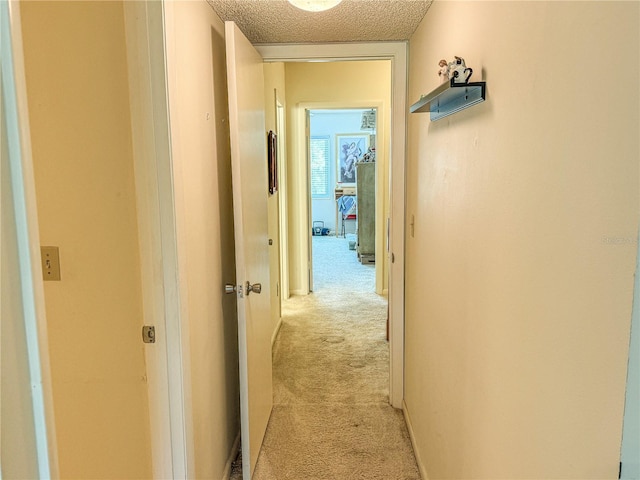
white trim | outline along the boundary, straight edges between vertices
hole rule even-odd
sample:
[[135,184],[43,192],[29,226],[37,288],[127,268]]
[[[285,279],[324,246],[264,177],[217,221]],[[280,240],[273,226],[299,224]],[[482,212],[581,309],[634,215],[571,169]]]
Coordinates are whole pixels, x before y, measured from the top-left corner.
[[150,53],[152,38],[149,34],[149,21],[146,2],[124,2],[124,9],[128,66],[135,182],[143,307],[143,324],[156,326],[156,343],[144,346],[147,381],[153,478],[171,478],[173,474],[172,442],[169,399],[168,394],[167,350],[166,327],[161,321],[165,316],[162,276],[162,254],[160,218],[158,210],[158,193],[154,125],[148,121],[154,114],[153,96],[151,78]]
[[6,119],[7,139],[18,248],[20,276],[31,389],[33,423],[35,431],[37,466],[40,478],[59,478],[53,403],[44,294],[40,256],[40,242],[28,110],[19,1],[0,1],[0,8],[1,88]]
[[406,403],[405,403],[403,399],[402,405],[402,409],[408,431],[414,454],[416,461],[422,480],[427,480],[429,479],[426,468],[419,454],[419,450],[417,448],[415,436],[413,429],[413,427]]
[[403,399],[404,377],[404,300],[405,240],[404,235],[405,213],[406,126],[407,119],[406,106],[408,74],[407,70],[408,46],[406,42],[382,42],[378,43],[311,44],[299,45],[291,44],[269,45],[255,45],[265,62],[372,60],[392,60],[392,98],[390,180],[390,214],[392,221],[390,227],[390,251],[395,258],[395,262],[389,264],[390,340],[390,404],[396,408],[401,408]]
[[190,407],[185,400],[190,391],[188,368],[188,358],[183,357],[183,344],[189,338],[184,330],[180,279],[169,115],[165,33],[168,29],[164,2],[125,2],[125,20],[129,68],[134,161],[139,229],[144,313],[145,323],[156,325],[156,343],[144,346],[147,368],[150,418],[152,439],[153,478],[189,478],[193,476],[193,449],[189,448],[191,439]]
[[288,238],[288,203],[287,170],[285,167],[287,161],[286,140],[286,107],[284,102],[279,98],[279,92],[274,89],[276,120],[276,130],[278,146],[278,187],[279,249],[280,287],[280,294],[279,298],[280,306],[279,311],[282,315],[282,303],[289,298],[290,294],[289,267],[289,261],[287,253],[289,241]]

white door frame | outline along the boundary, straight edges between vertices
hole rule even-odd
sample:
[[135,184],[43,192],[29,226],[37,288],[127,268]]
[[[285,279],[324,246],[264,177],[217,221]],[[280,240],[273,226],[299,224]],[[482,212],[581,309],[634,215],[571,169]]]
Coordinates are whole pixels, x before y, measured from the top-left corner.
[[[276,90],[275,97],[277,146],[278,155],[277,164],[278,175],[279,215],[279,226],[280,272],[280,294],[279,298],[281,311],[283,301],[288,299],[290,295],[289,280],[288,241],[288,206],[287,197],[288,193],[287,180],[287,172],[285,167],[285,163],[287,158],[286,147],[286,129],[285,110],[284,103],[279,96],[279,94]],[[278,327],[274,332],[274,340],[277,333]]]
[[25,423],[33,425],[35,440],[33,458],[40,478],[59,478],[53,405],[53,401],[42,271],[40,260],[40,242],[28,110],[19,1],[1,1],[0,6],[0,55],[1,63],[0,98],[4,114],[0,122],[6,122],[10,177],[14,207],[14,218],[17,236],[19,279],[21,292],[29,374],[28,382],[31,388],[32,409],[23,411],[32,418],[25,418]]
[[[304,127],[304,136],[294,136],[293,141],[303,143],[304,147],[297,150],[303,151],[305,161],[303,170],[304,172],[304,179],[303,186],[298,186],[298,190],[303,190],[302,197],[306,203],[306,209],[303,209],[306,219],[302,224],[306,227],[299,232],[305,235],[305,243],[300,243],[307,248],[301,248],[303,255],[306,253],[305,263],[306,269],[306,273],[305,277],[307,281],[307,292],[314,292],[313,263],[313,255],[312,230],[313,223],[312,218],[313,213],[312,208],[311,187],[311,170],[310,166],[311,150],[311,125],[310,110],[299,104],[300,112],[304,117],[303,123]],[[299,123],[295,121],[292,123]]]
[[188,332],[183,322],[175,202],[166,63],[165,37],[172,5],[161,2],[124,2],[131,110],[132,130],[140,252],[144,321],[146,325],[155,325],[156,343],[144,346],[148,386],[153,478],[193,478],[195,470],[193,461],[191,409],[187,401],[190,391],[189,360],[182,354],[188,347]]
[[404,42],[378,42],[373,43],[313,44],[297,45],[293,44],[255,45],[265,62],[343,61],[356,60],[390,60],[392,67],[392,91],[390,179],[390,216],[389,231],[390,273],[389,277],[390,363],[390,404],[396,408],[402,408],[404,383],[404,266],[405,240],[404,236],[405,210],[406,127],[406,115],[408,43]]

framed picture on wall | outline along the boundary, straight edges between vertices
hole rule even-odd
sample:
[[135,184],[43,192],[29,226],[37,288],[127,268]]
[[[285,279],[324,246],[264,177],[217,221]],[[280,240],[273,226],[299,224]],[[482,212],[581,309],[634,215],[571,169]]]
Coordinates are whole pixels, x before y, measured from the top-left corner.
[[270,194],[272,195],[276,192],[278,188],[277,167],[277,139],[276,134],[272,131],[268,131],[268,180],[269,184],[268,189]]
[[358,133],[356,134],[336,134],[337,183],[344,185],[355,185],[356,178],[355,167],[356,162],[368,151],[369,143],[369,135]]

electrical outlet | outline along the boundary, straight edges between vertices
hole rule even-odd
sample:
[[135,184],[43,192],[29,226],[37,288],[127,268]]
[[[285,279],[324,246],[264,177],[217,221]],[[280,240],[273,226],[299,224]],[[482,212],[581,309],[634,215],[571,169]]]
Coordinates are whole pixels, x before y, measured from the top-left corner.
[[59,255],[59,248],[54,246],[41,246],[41,257],[43,276],[43,281],[60,281],[61,279]]

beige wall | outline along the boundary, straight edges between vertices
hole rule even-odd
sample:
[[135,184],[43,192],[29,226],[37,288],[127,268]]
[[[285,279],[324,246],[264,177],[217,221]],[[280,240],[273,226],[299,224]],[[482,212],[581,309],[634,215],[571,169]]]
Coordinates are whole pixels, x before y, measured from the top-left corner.
[[385,225],[389,210],[388,164],[391,82],[391,66],[389,61],[359,61],[355,62],[311,63],[286,63],[286,92],[288,132],[289,244],[290,272],[290,288],[292,293],[305,293],[306,262],[299,261],[304,254],[304,245],[308,237],[309,228],[301,223],[308,210],[308,193],[300,190],[301,186],[307,184],[306,157],[304,143],[299,140],[304,138],[304,108],[298,104],[315,104],[317,108],[322,104],[328,108],[353,107],[365,107],[381,104],[382,108],[378,113],[378,146],[377,159],[378,165],[376,219],[378,230],[376,236],[378,259],[383,258],[382,269],[377,269],[377,285],[381,287],[379,293],[388,287],[388,263],[386,258]]
[[407,228],[406,357],[406,405],[423,471],[430,479],[563,478],[590,479],[617,478],[638,225],[639,37],[639,6],[637,2],[435,2],[410,43],[410,102],[437,86],[437,61],[460,54],[474,70],[472,80],[487,80],[487,102],[432,124],[426,114],[410,114],[408,135],[407,214],[415,217],[415,236]]
[[192,423],[192,433],[187,440],[192,450],[190,454],[197,478],[221,478],[234,452],[232,447],[239,431],[239,393],[236,300],[234,295],[223,295],[224,283],[235,283],[233,219],[224,33],[224,26],[206,2],[202,1],[176,2],[167,5],[167,60],[172,149],[174,171],[176,216],[183,316],[183,333],[189,336],[190,357],[184,360],[188,366],[191,388],[186,393],[186,400]]
[[[279,190],[268,198],[269,238],[274,241],[270,248],[271,304],[271,316],[273,325],[274,337],[281,317],[281,299],[282,293],[280,283],[280,244],[279,221],[279,206],[280,196],[283,189],[279,184]],[[265,120],[267,132],[272,131],[277,133],[276,94],[279,101],[283,102],[285,98],[285,69],[283,63],[264,63],[265,85]],[[278,151],[278,162],[286,161],[285,152]],[[285,131],[279,134],[284,135]]]
[[122,2],[25,2],[21,5],[25,61],[41,240],[43,245],[59,245],[62,275],[61,282],[46,282],[45,287],[60,474],[63,478],[149,478],[151,467],[146,375],[141,337],[141,294],[130,123],[127,69]]

